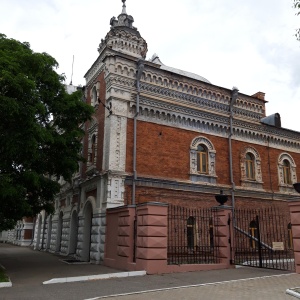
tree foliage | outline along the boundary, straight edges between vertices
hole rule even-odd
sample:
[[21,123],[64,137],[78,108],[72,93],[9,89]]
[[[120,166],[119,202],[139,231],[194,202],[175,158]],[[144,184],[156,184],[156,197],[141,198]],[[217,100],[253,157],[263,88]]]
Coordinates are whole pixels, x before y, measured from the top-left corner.
[[[293,5],[296,10],[296,14],[297,16],[300,15],[300,0],[292,0],[294,1],[293,4]],[[300,42],[300,29],[296,29],[296,33],[295,35],[298,41],[299,40]]]
[[52,212],[54,195],[59,191],[59,185],[56,179],[63,175],[65,180],[70,180],[72,175],[78,169],[78,161],[83,159],[80,154],[81,146],[80,139],[84,134],[78,125],[90,118],[93,109],[82,101],[82,92],[78,91],[70,95],[66,93],[63,83],[65,77],[54,70],[59,66],[55,59],[46,53],[36,53],[31,50],[29,43],[23,43],[0,34],[0,231],[14,226],[15,222],[25,216],[32,216],[44,209],[48,212]]

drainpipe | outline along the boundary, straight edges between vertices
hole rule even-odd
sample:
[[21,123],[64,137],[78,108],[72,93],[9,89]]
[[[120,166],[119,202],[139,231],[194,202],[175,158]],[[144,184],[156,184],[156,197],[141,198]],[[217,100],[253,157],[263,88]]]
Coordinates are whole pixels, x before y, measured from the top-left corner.
[[136,105],[136,112],[134,116],[134,135],[133,154],[133,173],[132,192],[132,205],[135,205],[136,201],[135,202],[136,182],[137,178],[136,163],[136,158],[137,138],[137,118],[139,114],[139,107],[140,87],[140,81],[144,68],[144,64],[142,59],[141,59],[137,61],[137,80],[136,84],[137,88]]
[[232,187],[231,195],[232,199],[232,207],[234,210],[235,206],[235,184],[233,175],[233,171],[232,152],[232,146],[233,126],[233,107],[237,99],[238,95],[238,88],[234,87],[233,87],[231,95],[230,104],[230,125],[229,144],[229,153],[230,173],[230,179]]

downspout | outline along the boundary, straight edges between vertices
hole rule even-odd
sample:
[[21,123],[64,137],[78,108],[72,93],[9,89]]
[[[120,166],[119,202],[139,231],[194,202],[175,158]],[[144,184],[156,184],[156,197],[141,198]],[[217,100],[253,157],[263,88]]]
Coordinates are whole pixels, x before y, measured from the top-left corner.
[[140,88],[140,81],[144,68],[144,64],[142,59],[141,59],[137,61],[137,80],[136,84],[137,88],[136,105],[136,112],[134,116],[134,123],[133,152],[133,171],[132,192],[132,205],[135,205],[136,201],[135,197],[136,191],[137,170],[136,169],[136,160],[137,140],[137,120],[139,113],[139,108]]
[[268,154],[268,170],[269,174],[270,186],[272,194],[272,200],[274,200],[274,192],[272,180],[271,166],[270,159],[270,136],[268,136],[267,138],[268,146],[267,144]]
[[233,87],[231,95],[230,104],[230,125],[229,144],[229,154],[230,174],[230,178],[232,189],[231,193],[232,201],[232,207],[234,211],[235,205],[235,185],[233,173],[233,169],[232,152],[232,146],[233,126],[233,107],[237,99],[238,95],[238,89],[235,87]]

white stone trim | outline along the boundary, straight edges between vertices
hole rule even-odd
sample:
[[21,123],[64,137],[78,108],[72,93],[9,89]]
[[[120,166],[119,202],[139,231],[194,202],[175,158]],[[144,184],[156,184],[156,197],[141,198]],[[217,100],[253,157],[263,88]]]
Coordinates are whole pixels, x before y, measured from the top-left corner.
[[[255,148],[248,146],[241,151],[240,159],[241,175],[241,183],[243,187],[256,188],[262,188],[263,181],[262,181],[261,160],[260,156],[258,152]],[[254,177],[256,177],[252,180],[247,178],[246,173],[246,157],[247,153],[251,153],[253,155],[254,159]]]
[[[297,182],[296,165],[294,160],[290,154],[286,153],[283,153],[279,155],[278,160],[278,171],[279,189],[283,192],[294,191],[293,184]],[[289,162],[290,166],[291,184],[288,184],[284,183],[283,165],[283,161],[286,160]]]

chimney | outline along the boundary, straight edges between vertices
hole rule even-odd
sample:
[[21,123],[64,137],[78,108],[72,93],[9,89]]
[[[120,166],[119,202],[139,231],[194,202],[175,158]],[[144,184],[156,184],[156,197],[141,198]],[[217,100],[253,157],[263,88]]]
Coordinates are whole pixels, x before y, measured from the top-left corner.
[[265,100],[265,93],[261,92],[258,92],[253,95],[251,96],[260,100]]

